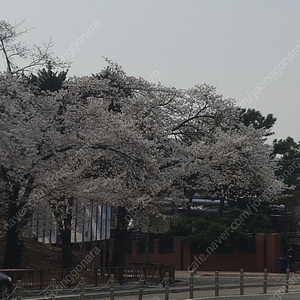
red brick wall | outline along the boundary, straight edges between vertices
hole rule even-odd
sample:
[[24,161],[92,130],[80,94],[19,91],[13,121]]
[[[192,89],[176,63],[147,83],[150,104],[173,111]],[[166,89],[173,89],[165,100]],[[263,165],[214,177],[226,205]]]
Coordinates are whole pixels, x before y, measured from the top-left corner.
[[[198,258],[197,269],[200,271],[238,271],[243,268],[246,271],[251,271],[262,272],[266,266],[269,272],[278,272],[278,258],[281,253],[281,240],[279,234],[272,234],[268,235],[264,234],[256,234],[256,252],[243,252],[239,251],[239,247],[235,245],[232,253],[219,253],[213,252],[201,262]],[[175,264],[176,270],[187,270],[199,255],[192,254],[189,245],[183,244],[182,246],[180,241],[174,241],[174,253],[160,254],[159,251],[159,240],[154,240],[154,253],[150,253],[149,258],[149,263],[154,263]],[[137,263],[145,263],[145,257],[144,253],[137,253],[137,242],[133,241],[132,254],[126,254],[126,264]]]
[[266,244],[267,248],[266,249],[266,262],[267,266],[266,266],[269,272],[278,272],[278,259],[281,255],[281,238],[279,234],[269,234],[271,235],[266,235]]
[[[180,271],[181,267],[181,244],[179,241],[175,241],[174,244],[174,252],[172,253],[165,253],[163,254],[159,253],[159,240],[154,240],[154,253],[150,253],[149,256],[149,263],[175,264],[175,269]],[[126,257],[126,264],[141,263],[145,263],[145,254],[143,253],[138,253],[137,248],[137,241],[133,241],[132,244],[132,254],[127,254]]]
[[[238,271],[243,268],[245,271],[258,271],[256,259],[257,252],[252,252],[248,253],[244,252],[238,252],[235,247],[232,253],[213,253],[209,256],[208,256],[206,260],[200,264],[198,263],[199,267],[196,269],[199,271]],[[192,258],[195,259],[195,256]]]

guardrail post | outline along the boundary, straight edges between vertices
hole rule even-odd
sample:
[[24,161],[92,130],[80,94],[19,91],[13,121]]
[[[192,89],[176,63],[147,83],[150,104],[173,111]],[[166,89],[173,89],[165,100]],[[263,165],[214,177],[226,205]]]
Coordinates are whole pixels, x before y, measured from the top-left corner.
[[189,288],[190,294],[189,298],[192,299],[193,299],[193,291],[194,285],[193,287],[194,281],[193,283],[194,279],[194,271],[190,271],[189,284]]
[[55,299],[54,291],[55,289],[56,279],[51,279],[50,291],[51,293],[51,300]]
[[16,299],[19,300],[21,300],[21,289],[22,285],[21,280],[17,280],[17,295]]
[[110,300],[114,300],[115,286],[115,275],[113,274],[111,274],[110,287]]
[[142,300],[143,296],[143,288],[145,279],[145,275],[143,274],[142,273],[140,280],[139,289],[139,293],[138,300]]
[[286,272],[285,287],[285,293],[288,293],[289,285],[289,279],[290,271],[288,268]]
[[84,288],[85,286],[84,277],[81,277],[80,280],[80,300],[84,300]]
[[170,273],[166,272],[165,279],[165,300],[169,300],[169,274]]
[[268,272],[267,268],[264,269],[263,284],[263,294],[266,294],[267,292],[267,282]]
[[240,271],[240,295],[244,295],[244,271],[242,268]]
[[215,296],[219,296],[219,272],[217,271],[215,271]]

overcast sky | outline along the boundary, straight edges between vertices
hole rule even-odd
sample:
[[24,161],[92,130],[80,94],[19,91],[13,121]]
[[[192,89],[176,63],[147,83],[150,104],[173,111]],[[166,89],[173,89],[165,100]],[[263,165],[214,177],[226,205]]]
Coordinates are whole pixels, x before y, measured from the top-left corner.
[[[62,0],[58,1],[32,0],[0,0],[0,19],[13,23],[24,20],[27,28],[35,27],[23,36],[23,40],[29,43],[43,43],[52,38],[54,45],[53,51],[56,56],[67,58],[73,62],[69,75],[81,76],[99,72],[106,64],[101,56],[105,56],[121,65],[127,74],[146,78],[151,81],[179,88],[187,88],[197,84],[207,83],[216,87],[219,94],[226,98],[235,98],[238,105],[257,109],[265,115],[272,112],[277,119],[274,138],[285,139],[288,135],[300,142],[300,124],[299,120],[300,104],[299,98],[300,92],[300,1],[294,0],[256,0],[247,1],[239,0],[202,0],[195,1],[185,0],[160,0],[136,1],[118,0],[114,1],[90,0]],[[0,69],[4,70],[4,61],[0,60]]]

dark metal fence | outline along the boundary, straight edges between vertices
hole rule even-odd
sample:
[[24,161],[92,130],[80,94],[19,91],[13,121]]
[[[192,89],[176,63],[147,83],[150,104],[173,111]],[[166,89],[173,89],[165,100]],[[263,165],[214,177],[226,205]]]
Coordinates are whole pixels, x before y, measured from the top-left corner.
[[81,276],[85,278],[86,284],[91,284],[96,286],[99,284],[107,282],[113,273],[118,282],[138,281],[142,274],[146,277],[144,279],[161,281],[164,277],[166,272],[168,272],[173,281],[175,277],[175,265],[140,265],[134,265],[116,268],[109,267],[105,268],[92,268],[84,269],[80,264],[71,269],[67,270],[63,269],[18,269],[0,269],[0,272],[4,273],[11,277],[14,283],[21,279],[23,286],[30,287],[38,287],[41,289],[51,283],[51,279],[55,278],[59,282],[70,287],[78,284]]

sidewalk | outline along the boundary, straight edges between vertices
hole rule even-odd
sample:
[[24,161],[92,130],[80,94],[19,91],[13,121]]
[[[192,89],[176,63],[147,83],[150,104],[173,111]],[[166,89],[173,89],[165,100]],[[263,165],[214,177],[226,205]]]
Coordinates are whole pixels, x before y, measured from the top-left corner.
[[[175,271],[175,280],[184,280],[190,276],[190,272],[186,270],[187,271]],[[236,277],[240,275],[240,271],[219,271],[219,275],[223,277]],[[214,277],[215,275],[215,271],[197,271],[195,275],[198,277],[199,276],[210,277]],[[244,274],[248,277],[263,277],[264,273],[263,271],[261,272],[246,272],[245,270]],[[285,276],[285,274],[275,273],[268,273],[269,276],[274,277],[280,277]]]

